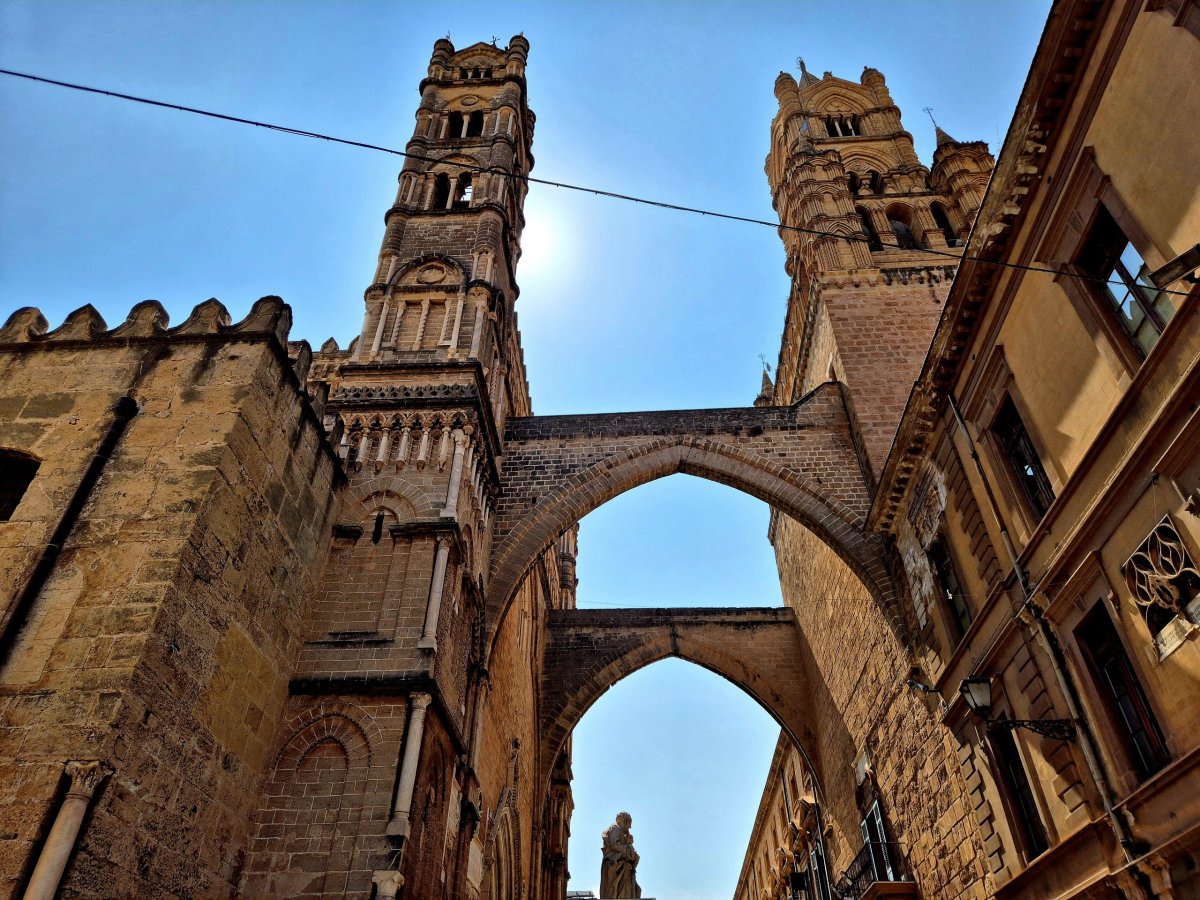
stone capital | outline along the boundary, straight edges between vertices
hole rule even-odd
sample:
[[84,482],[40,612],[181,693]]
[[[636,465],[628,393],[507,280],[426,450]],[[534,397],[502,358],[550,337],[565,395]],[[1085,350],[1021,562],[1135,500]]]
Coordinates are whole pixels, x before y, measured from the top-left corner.
[[98,759],[88,761],[68,761],[65,766],[66,774],[71,778],[71,784],[66,795],[90,800],[96,789],[109,775],[113,774],[113,770]]
[[431,695],[426,693],[412,695],[410,702],[414,711],[425,711],[431,702]]
[[395,900],[404,884],[404,878],[398,871],[378,870],[372,873],[372,882],[376,887],[376,897],[380,900]]

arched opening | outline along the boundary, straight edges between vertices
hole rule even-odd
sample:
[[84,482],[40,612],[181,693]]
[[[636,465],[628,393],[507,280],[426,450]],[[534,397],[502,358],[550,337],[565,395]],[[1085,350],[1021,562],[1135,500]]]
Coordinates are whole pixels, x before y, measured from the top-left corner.
[[40,462],[37,458],[23,452],[9,449],[0,449],[0,521],[7,521],[11,519],[38,470]]
[[869,211],[862,207],[856,207],[855,210],[859,217],[869,250],[876,252],[882,250],[882,244],[874,225]]
[[857,196],[862,185],[862,181],[859,175],[853,171],[848,174],[848,190],[852,197]]
[[894,234],[897,247],[901,249],[918,249],[922,246],[913,233],[912,226],[913,219],[912,212],[909,208],[901,204],[894,204],[886,209],[886,214],[890,228]]
[[942,233],[947,245],[952,247],[957,246],[959,242],[947,213],[943,206],[937,202],[933,202],[930,206],[930,211],[935,223]]
[[458,175],[455,185],[454,196],[451,206],[454,209],[464,209],[470,207],[473,193],[472,177],[470,173],[464,172]]
[[448,125],[446,134],[446,138],[452,140],[463,136],[464,124],[464,118],[462,113],[458,111],[451,111],[448,117]]
[[620,496],[590,513],[580,523],[577,602],[580,608],[649,607],[777,607],[783,605],[771,547],[765,539],[769,525],[769,507],[756,498],[700,478],[677,474],[645,484]]
[[430,208],[435,210],[448,208],[450,195],[450,181],[449,176],[445,173],[438,173],[435,178],[433,197]]
[[602,869],[601,836],[622,810],[631,813],[635,850],[640,854],[636,877],[646,896],[732,896],[742,864],[763,784],[779,734],[778,724],[735,686],[697,666],[677,660],[663,660],[617,683],[584,716],[572,734],[573,801],[569,856],[570,890],[598,890]]
[[483,132],[484,114],[482,110],[477,110],[470,113],[468,120],[466,134],[467,137],[477,137],[481,136]]
[[500,814],[497,822],[487,878],[487,900],[517,900],[517,888],[520,876],[520,861],[516,851],[516,847],[511,810],[506,807]]

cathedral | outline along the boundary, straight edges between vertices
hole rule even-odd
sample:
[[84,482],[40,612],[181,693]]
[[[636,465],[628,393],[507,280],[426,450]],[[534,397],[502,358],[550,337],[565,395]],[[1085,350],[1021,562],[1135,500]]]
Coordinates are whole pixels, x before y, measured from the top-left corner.
[[[289,307],[265,296],[238,322],[214,299],[176,325],[150,300],[113,328],[87,305],[53,329],[36,307],[15,310],[0,328],[0,893],[16,897],[353,897],[378,900],[565,900],[570,873],[571,733],[591,704],[620,679],[669,656],[700,664],[740,687],[779,723],[780,735],[737,883],[735,900],[855,900],[869,898],[1200,898],[1200,143],[1186,123],[1200,121],[1200,5],[1194,0],[1056,0],[1000,152],[939,130],[931,165],[919,159],[883,72],[779,74],[766,169],[790,276],[776,375],[745,408],[534,416],[517,322],[518,269],[535,122],[526,91],[527,41],[434,46],[356,338],[345,348],[291,340]],[[785,605],[766,609],[575,609],[578,521],[624,491],[682,471],[766,501]]]

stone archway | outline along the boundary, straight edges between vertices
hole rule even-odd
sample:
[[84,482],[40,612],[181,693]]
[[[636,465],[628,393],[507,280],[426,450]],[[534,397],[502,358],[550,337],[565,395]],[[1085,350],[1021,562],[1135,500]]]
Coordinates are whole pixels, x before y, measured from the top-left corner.
[[811,529],[843,559],[885,609],[896,610],[896,589],[884,559],[881,539],[864,531],[870,494],[854,444],[840,386],[832,383],[819,387],[793,406],[510,419],[506,430],[501,499],[496,515],[487,614],[488,625],[494,634],[516,590],[537,555],[572,524],[621,493],[658,478],[681,472],[716,481],[758,497]]
[[547,789],[554,761],[584,714],[613,685],[637,671],[665,658],[680,658],[710,670],[743,690],[776,720],[804,755],[820,783],[822,773],[815,767],[817,740],[806,705],[811,697],[811,684],[798,643],[802,639],[792,610],[787,608],[673,608],[665,609],[551,610],[549,614],[539,705],[539,791]]

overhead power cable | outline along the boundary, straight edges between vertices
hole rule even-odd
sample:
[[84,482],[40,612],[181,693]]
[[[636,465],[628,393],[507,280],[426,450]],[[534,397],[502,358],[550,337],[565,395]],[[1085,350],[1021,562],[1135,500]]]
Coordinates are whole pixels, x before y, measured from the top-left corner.
[[[248,125],[295,136],[320,140],[383,153],[415,161],[444,165],[480,173],[498,175],[529,184],[538,184],[670,210],[855,243],[878,243],[882,248],[903,250],[944,258],[949,265],[968,260],[992,266],[1030,272],[1038,272],[1108,285],[1126,286],[1124,281],[1053,268],[994,260],[930,248],[900,245],[858,235],[848,235],[678,204],[603,189],[503,171],[497,168],[438,158],[370,143],[188,106],[44,77],[1,68],[0,74],[29,81],[160,108],[164,108],[237,124]],[[1187,296],[1188,292],[1162,289],[1158,293]]]

